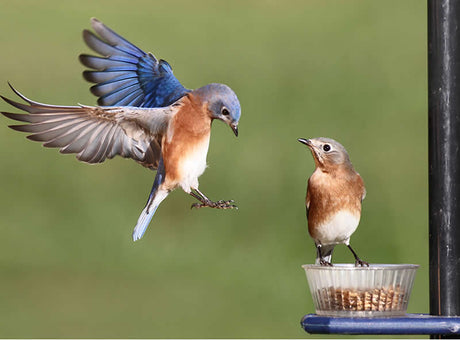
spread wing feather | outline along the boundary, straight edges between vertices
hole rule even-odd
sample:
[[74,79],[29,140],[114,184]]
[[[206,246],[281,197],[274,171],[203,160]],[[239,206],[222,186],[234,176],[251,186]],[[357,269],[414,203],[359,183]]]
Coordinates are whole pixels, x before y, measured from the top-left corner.
[[10,119],[29,124],[13,125],[9,127],[15,130],[28,133],[27,138],[35,141],[42,142],[45,147],[51,147],[60,148],[60,153],[75,153],[78,160],[90,163],[99,163],[119,155],[126,158],[131,158],[148,168],[153,169],[157,168],[161,152],[161,139],[167,129],[171,117],[177,112],[179,105],[162,108],[114,107],[70,106],[49,105],[33,101],[25,97],[10,85],[12,89],[26,104],[17,102],[2,96],[3,100],[15,107],[28,113],[24,114],[5,112],[1,113]]
[[88,47],[101,56],[95,56],[84,54],[80,55],[81,63],[91,69],[83,72],[84,79],[97,84],[91,87],[91,92],[98,97],[98,104],[102,106],[118,106],[157,107],[167,107],[189,92],[174,76],[170,65],[165,60],[157,60],[153,54],[146,53],[126,40],[99,21],[93,17],[91,24],[96,34],[88,30],[83,30],[83,38]]

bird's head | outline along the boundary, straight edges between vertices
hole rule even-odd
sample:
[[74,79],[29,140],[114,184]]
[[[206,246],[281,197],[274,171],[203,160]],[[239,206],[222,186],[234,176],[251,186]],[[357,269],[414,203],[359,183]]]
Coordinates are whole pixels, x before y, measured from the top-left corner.
[[238,136],[238,124],[241,113],[241,109],[239,101],[236,95],[231,88],[223,84],[212,83],[214,84],[209,84],[194,91],[198,95],[207,103],[209,113],[212,119],[218,119],[230,126],[236,136]]
[[338,166],[352,167],[348,154],[345,148],[338,142],[334,140],[329,138],[320,137],[318,138],[309,139],[299,138],[298,141],[306,145],[311,151],[315,161],[316,166],[324,170],[335,168]]

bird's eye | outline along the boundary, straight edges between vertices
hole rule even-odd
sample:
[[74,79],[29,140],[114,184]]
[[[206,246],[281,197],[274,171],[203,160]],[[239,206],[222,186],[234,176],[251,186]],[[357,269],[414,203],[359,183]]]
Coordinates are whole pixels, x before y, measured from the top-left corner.
[[324,144],[323,146],[323,150],[326,152],[330,151],[331,150],[331,146],[328,144]]
[[230,113],[227,108],[223,108],[222,111],[222,115],[227,116],[230,114]]

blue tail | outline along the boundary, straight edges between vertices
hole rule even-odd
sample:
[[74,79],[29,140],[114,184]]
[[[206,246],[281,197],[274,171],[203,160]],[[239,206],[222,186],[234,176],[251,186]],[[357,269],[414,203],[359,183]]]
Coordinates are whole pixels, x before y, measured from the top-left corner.
[[160,203],[167,197],[168,193],[166,190],[156,190],[155,193],[152,187],[152,191],[149,197],[149,199],[139,218],[132,235],[134,242],[142,238],[148,226]]
[[136,241],[142,238],[148,226],[160,203],[166,198],[169,193],[169,191],[160,188],[160,186],[164,180],[164,168],[163,163],[161,158],[155,179],[150,193],[149,198],[142,212],[141,213],[133,232],[132,236],[134,241]]

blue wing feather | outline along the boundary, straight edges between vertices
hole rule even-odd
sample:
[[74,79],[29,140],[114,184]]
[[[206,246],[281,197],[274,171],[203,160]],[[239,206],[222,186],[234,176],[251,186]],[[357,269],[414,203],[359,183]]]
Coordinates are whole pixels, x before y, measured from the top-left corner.
[[87,46],[102,56],[95,56],[84,54],[80,55],[80,62],[92,70],[83,71],[84,79],[97,84],[91,87],[91,92],[99,97],[98,104],[102,106],[116,106],[127,105],[143,107],[164,107],[170,105],[189,92],[174,76],[170,65],[165,60],[157,60],[153,54],[146,53],[117,34],[93,17],[91,24],[98,36],[87,30],[82,33]]

